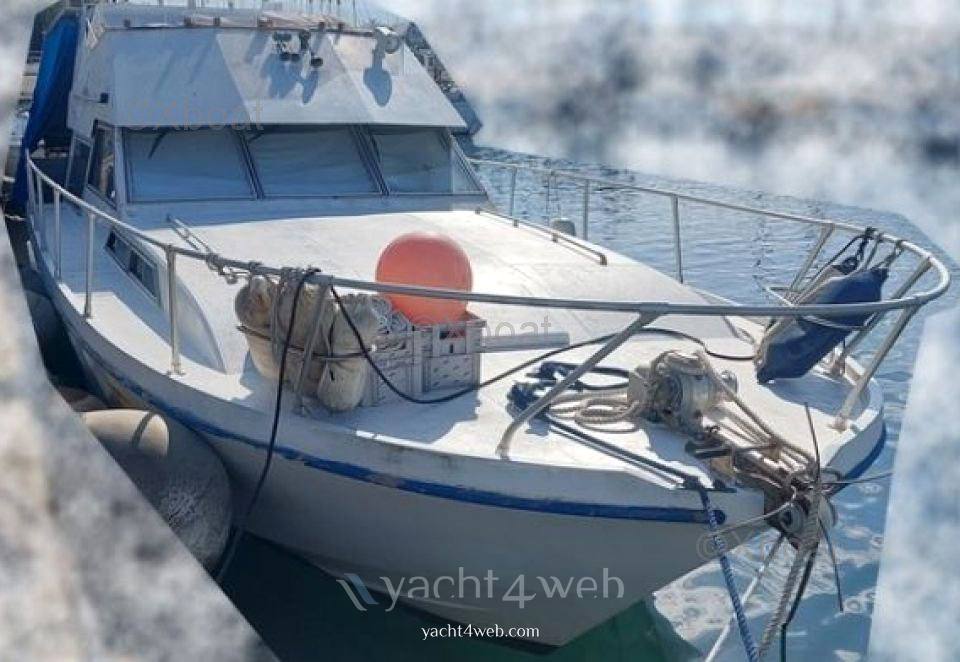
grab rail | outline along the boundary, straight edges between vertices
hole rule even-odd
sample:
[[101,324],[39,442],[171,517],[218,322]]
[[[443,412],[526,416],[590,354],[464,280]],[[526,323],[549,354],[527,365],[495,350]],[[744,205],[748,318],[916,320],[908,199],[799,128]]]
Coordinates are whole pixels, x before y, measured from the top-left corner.
[[597,258],[600,264],[605,266],[609,263],[606,254],[600,250],[586,243],[571,237],[565,233],[554,229],[548,228],[542,225],[525,221],[496,211],[481,208],[477,209],[477,213],[496,217],[508,221],[515,227],[527,227],[548,234],[554,243],[566,243]]
[[[727,316],[784,318],[876,315],[854,340],[857,344],[876,324],[882,314],[897,310],[902,313],[867,367],[853,382],[853,387],[837,415],[837,427],[844,426],[867,385],[913,315],[925,304],[941,296],[949,288],[951,277],[945,266],[929,252],[910,242],[888,234],[881,234],[876,239],[919,257],[920,263],[913,275],[899,289],[894,298],[878,302],[841,304],[803,304],[792,306],[670,303],[554,298],[469,292],[447,289],[379,283],[320,273],[309,278],[311,282],[325,286],[339,286],[363,291],[553,309],[631,313],[645,320],[670,315],[723,317]],[[233,270],[250,275],[279,276],[283,270],[256,262],[242,261],[161,241],[93,206],[67,190],[46,174],[27,156],[32,227],[43,252],[50,254],[43,217],[43,186],[53,189],[55,229],[53,258],[58,282],[62,279],[60,264],[62,234],[60,206],[65,199],[87,215],[84,306],[84,318],[92,318],[94,240],[96,224],[102,222],[158,249],[164,257],[167,268],[167,304],[169,311],[171,358],[171,374],[182,375],[177,308],[177,256],[202,261],[221,272]],[[588,197],[591,186],[620,187],[668,197],[673,201],[674,240],[679,243],[681,219],[678,202],[687,201],[760,215],[769,218],[813,224],[823,228],[814,249],[804,262],[794,282],[801,282],[823,248],[829,235],[838,230],[860,235],[866,230],[849,223],[761,209],[670,191],[627,184],[569,173],[571,177],[583,181]],[[933,268],[939,276],[937,284],[930,289],[912,294],[908,293],[924,273]],[[605,344],[587,362],[598,360],[626,342],[630,335],[621,333]],[[682,252],[676,248],[678,279],[682,277]],[[502,165],[517,170],[521,165],[474,160],[475,163]],[[506,450],[513,427],[504,434],[502,446]],[[541,409],[551,402],[545,399],[535,405]],[[534,171],[559,172],[530,167]],[[586,223],[589,204],[584,205]],[[580,247],[593,247],[577,242]]]

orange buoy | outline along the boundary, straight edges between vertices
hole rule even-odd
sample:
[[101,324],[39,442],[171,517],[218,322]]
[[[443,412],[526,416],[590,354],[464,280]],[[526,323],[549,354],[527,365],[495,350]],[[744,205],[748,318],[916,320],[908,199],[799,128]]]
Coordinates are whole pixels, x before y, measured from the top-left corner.
[[[376,268],[376,282],[470,291],[472,287],[473,278],[469,259],[461,247],[449,237],[443,235],[414,232],[397,237],[382,252]],[[393,307],[418,326],[447,323],[462,319],[466,312],[466,301],[438,299],[406,295],[386,294]]]

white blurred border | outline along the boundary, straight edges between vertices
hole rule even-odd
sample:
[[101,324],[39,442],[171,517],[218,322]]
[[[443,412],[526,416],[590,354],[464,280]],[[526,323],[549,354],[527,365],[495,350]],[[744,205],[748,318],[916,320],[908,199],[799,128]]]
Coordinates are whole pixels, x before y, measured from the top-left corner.
[[30,34],[34,15],[47,4],[39,0],[4,0],[0,10],[0,156],[0,163],[5,162],[12,120],[20,92]]

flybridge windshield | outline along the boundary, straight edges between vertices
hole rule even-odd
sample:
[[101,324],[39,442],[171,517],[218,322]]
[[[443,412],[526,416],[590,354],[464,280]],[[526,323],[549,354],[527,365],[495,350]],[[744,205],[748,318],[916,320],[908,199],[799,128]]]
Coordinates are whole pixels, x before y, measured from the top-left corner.
[[350,128],[319,128],[271,127],[244,133],[245,142],[250,152],[257,177],[265,197],[347,195],[379,192],[376,180],[362,157],[360,145]]
[[369,129],[369,134],[381,173],[390,192],[397,193],[472,193],[478,190],[465,165],[442,132],[415,128],[378,128]]
[[232,131],[220,130],[199,130],[191,131],[161,130],[157,131],[126,131],[124,149],[128,170],[128,194],[131,200],[139,202],[166,201],[184,199],[253,199],[254,188],[243,159],[241,145]]
[[446,131],[433,128],[400,128],[264,126],[244,131],[228,129],[164,130],[124,130],[129,196],[132,202],[381,195],[402,194],[481,194],[481,189]]

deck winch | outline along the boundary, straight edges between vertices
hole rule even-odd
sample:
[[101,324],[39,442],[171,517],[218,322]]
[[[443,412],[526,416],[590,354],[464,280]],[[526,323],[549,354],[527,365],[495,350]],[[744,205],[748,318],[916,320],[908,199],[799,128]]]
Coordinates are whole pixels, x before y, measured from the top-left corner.
[[630,375],[627,396],[628,402],[636,402],[639,409],[638,413],[646,419],[668,421],[673,427],[692,432],[698,432],[702,426],[704,414],[712,410],[727,398],[726,389],[736,391],[738,385],[736,376],[727,370],[720,373],[721,385],[711,379],[697,355],[676,351],[668,351],[660,355],[648,366],[638,366]]

